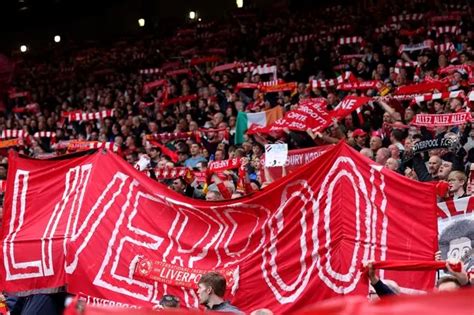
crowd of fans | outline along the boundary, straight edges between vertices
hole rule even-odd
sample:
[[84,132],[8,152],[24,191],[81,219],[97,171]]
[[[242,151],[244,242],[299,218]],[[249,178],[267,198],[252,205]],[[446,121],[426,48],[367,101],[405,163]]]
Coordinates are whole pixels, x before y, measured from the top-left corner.
[[[0,121],[3,143],[9,138],[21,138],[12,148],[32,157],[47,158],[90,146],[80,145],[109,143],[127,162],[178,192],[189,197],[211,200],[238,198],[263,188],[272,180],[265,172],[262,161],[265,143],[287,143],[289,149],[306,148],[345,141],[362,154],[392,170],[417,181],[448,181],[448,191],[441,194],[445,198],[460,198],[471,194],[469,179],[474,156],[474,131],[469,123],[443,127],[418,127],[411,124],[415,115],[421,113],[435,114],[469,112],[472,104],[468,96],[473,85],[473,19],[469,7],[462,4],[437,1],[381,1],[299,10],[277,7],[240,9],[217,21],[189,22],[168,38],[145,37],[108,44],[93,43],[84,48],[70,46],[45,53],[17,58],[13,77]],[[285,112],[295,109],[303,99],[322,97],[327,101],[327,110],[333,110],[346,95],[370,96],[372,100],[357,111],[317,133],[310,128],[305,132],[286,129],[280,133],[245,135],[243,144],[234,141],[238,111],[257,112],[281,106]],[[424,82],[444,82],[450,92],[464,91],[455,97],[413,102],[413,98],[394,98],[396,88]],[[296,82],[296,90],[265,94],[257,89],[235,89],[237,83],[260,83],[276,79],[273,73],[256,73],[244,67],[251,64],[276,66],[276,75],[280,82]],[[375,80],[382,83],[377,88],[345,90],[337,89],[337,85],[320,86],[311,84],[313,80],[329,80],[348,71],[360,82]],[[451,138],[456,145],[419,152],[413,149],[418,141]],[[212,173],[208,168],[210,162],[240,158],[239,167]],[[6,145],[1,145],[0,178],[5,178],[8,163]],[[396,292],[378,281],[373,272],[369,274],[373,286],[389,295]],[[215,66],[240,61],[241,68],[226,71],[211,71]],[[457,273],[458,279],[439,283],[440,287],[469,283]],[[111,114],[73,119],[76,113],[97,114],[114,109]],[[364,40],[340,44],[338,39],[356,35]],[[429,93],[442,92],[433,88]],[[445,72],[452,65],[459,65]]]
[[[85,49],[71,47],[37,56],[25,56],[18,60],[5,111],[0,117],[0,129],[5,130],[22,130],[30,136],[15,146],[20,152],[35,157],[49,157],[71,151],[71,143],[81,141],[111,142],[127,162],[145,170],[151,170],[150,175],[179,192],[192,197],[213,200],[239,197],[265,186],[261,161],[264,143],[287,142],[290,150],[346,141],[363,154],[392,170],[421,181],[446,180],[450,182],[449,195],[456,198],[470,194],[466,187],[470,163],[474,160],[474,132],[469,124],[449,127],[421,128],[409,125],[416,113],[449,113],[470,110],[470,103],[466,96],[472,88],[472,16],[466,6],[435,1],[385,1],[380,3],[356,4],[282,13],[283,8],[270,8],[266,10],[242,9],[221,20],[190,23],[177,30],[172,38],[143,38],[133,41],[122,41],[106,47],[99,44]],[[327,101],[327,110],[333,109],[346,95],[365,95],[373,97],[373,101],[321,132],[297,132],[287,129],[279,134],[246,135],[243,143],[235,144],[234,137],[238,111],[258,112],[280,105],[287,111],[294,109],[302,99],[324,97]],[[295,91],[262,94],[258,90],[234,89],[238,82],[257,83],[275,79],[274,75],[239,71],[212,72],[212,67],[235,61],[276,66],[278,80],[298,83]],[[451,91],[465,91],[459,98],[444,99],[415,103],[410,99],[403,100],[392,97],[396,87],[434,80],[443,80]],[[335,86],[321,87],[308,84],[312,80],[330,79],[349,70],[360,81],[377,80],[383,83],[383,88],[340,90]],[[451,150],[435,149],[413,156],[411,149],[417,141],[447,136],[458,137],[461,146]],[[209,175],[207,167],[210,162],[241,157],[241,170],[229,170]],[[75,112],[92,113],[113,109],[113,114],[101,119],[74,120],[66,114]],[[202,176],[183,176],[174,178],[155,170],[185,167]],[[338,38],[359,35],[364,40],[342,45],[338,43]],[[438,72],[451,64],[459,66],[446,77]],[[423,49],[403,51],[402,46],[410,47],[423,42]],[[436,31],[437,27],[454,26],[454,33]],[[159,141],[147,141],[165,133],[175,135]],[[33,136],[38,132],[54,132],[48,135]],[[407,18],[421,13],[423,18]],[[153,84],[163,79],[164,84]],[[439,48],[443,43],[448,49]]]

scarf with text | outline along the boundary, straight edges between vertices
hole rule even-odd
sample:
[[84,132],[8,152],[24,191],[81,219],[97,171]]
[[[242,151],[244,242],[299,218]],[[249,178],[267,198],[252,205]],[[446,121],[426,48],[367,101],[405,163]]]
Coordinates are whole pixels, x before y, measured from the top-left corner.
[[236,169],[240,168],[241,164],[241,159],[239,158],[235,158],[226,160],[218,161],[213,161],[208,164],[208,171],[211,173],[219,172],[227,170]]
[[377,89],[381,88],[383,83],[379,80],[372,80],[370,81],[366,81],[352,82],[339,84],[336,88],[338,90],[346,91],[355,90],[362,90]]
[[470,112],[459,112],[461,113],[441,114],[419,114],[415,115],[414,119],[410,124],[418,127],[423,126],[432,128],[444,126],[449,126],[460,125],[471,122],[472,117]]
[[411,52],[424,50],[425,49],[433,49],[434,47],[434,42],[431,40],[426,40],[422,42],[415,44],[404,44],[400,45],[398,51],[399,55],[400,55],[405,52],[411,53]]
[[104,148],[110,150],[114,152],[119,152],[120,149],[118,145],[117,145],[113,142],[86,141],[74,140],[68,143],[67,147],[67,151],[69,152],[73,152],[94,149],[100,149]]

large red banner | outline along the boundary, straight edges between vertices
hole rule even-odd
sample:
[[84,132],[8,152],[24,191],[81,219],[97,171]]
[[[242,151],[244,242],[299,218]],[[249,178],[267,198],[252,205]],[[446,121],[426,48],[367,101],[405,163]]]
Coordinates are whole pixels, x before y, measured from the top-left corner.
[[[367,279],[360,270],[364,260],[432,260],[437,246],[437,222],[435,196],[432,184],[415,182],[376,165],[343,143],[330,149],[319,158],[255,194],[237,201],[209,202],[190,199],[174,192],[143,175],[112,152],[103,150],[93,153],[61,160],[36,160],[10,154],[2,233],[3,264],[0,269],[3,289],[9,292],[39,292],[66,285],[68,291],[126,304],[149,306],[157,303],[163,294],[176,294],[187,307],[198,307],[198,300],[190,274],[200,275],[204,270],[224,270],[231,281],[227,294],[231,302],[245,311],[266,307],[278,313],[288,313],[315,302],[335,296],[353,294],[367,295]],[[383,278],[395,279],[403,287],[421,290],[431,288],[434,280],[434,272],[398,272],[389,270],[379,275]],[[156,280],[136,275],[137,265],[145,259],[152,261]]]

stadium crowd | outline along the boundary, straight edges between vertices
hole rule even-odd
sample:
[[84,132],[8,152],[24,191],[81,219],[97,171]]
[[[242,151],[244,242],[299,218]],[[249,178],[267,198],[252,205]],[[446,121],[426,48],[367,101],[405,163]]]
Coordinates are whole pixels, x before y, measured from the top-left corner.
[[[470,123],[447,126],[417,127],[410,123],[417,113],[452,113],[470,111],[469,93],[473,82],[472,55],[473,36],[471,16],[466,6],[427,1],[409,2],[387,2],[382,4],[339,6],[281,14],[281,8],[262,11],[242,9],[221,20],[190,23],[177,30],[171,38],[142,38],[138,40],[117,42],[111,47],[93,47],[58,50],[47,55],[27,56],[18,60],[7,103],[7,109],[0,118],[3,139],[17,138],[4,144],[33,157],[46,158],[82,149],[107,145],[117,151],[129,162],[179,192],[192,197],[213,200],[236,198],[265,186],[273,179],[265,177],[261,161],[265,143],[288,143],[289,150],[346,141],[363,154],[390,169],[420,181],[447,180],[450,184],[448,196],[457,198],[470,193],[466,187],[470,164],[474,159],[474,135]],[[365,95],[373,99],[360,109],[323,130],[296,131],[286,128],[274,133],[236,135],[238,112],[259,112],[282,106],[283,113],[296,109],[303,99],[325,98],[325,110],[333,110],[346,95]],[[445,137],[454,138],[455,145],[413,154],[415,142]],[[267,92],[253,83],[281,85],[293,81],[292,88]],[[210,163],[238,158],[232,170],[229,165],[209,173]],[[413,94],[447,92],[440,97],[415,102]],[[416,83],[425,87],[397,96],[397,90]],[[341,87],[342,79],[328,80],[351,72],[349,86]],[[239,61],[239,64],[221,69],[214,67]],[[4,167],[0,175],[5,176]]]
[[[415,1],[375,1],[289,12],[287,8],[241,9],[215,21],[188,22],[167,38],[144,37],[111,44],[90,43],[84,47],[69,47],[35,55],[16,57],[15,71],[0,119],[2,159],[0,169],[0,179],[6,179],[7,153],[10,147],[32,157],[49,158],[84,149],[107,147],[122,155],[127,162],[178,192],[189,197],[211,200],[238,198],[263,188],[273,180],[263,166],[264,144],[287,143],[289,150],[314,147],[346,141],[362,154],[391,170],[419,181],[446,181],[445,190],[441,186],[440,198],[460,198],[471,194],[470,172],[474,157],[474,130],[469,122],[444,126],[418,126],[412,122],[416,114],[444,114],[470,112],[474,99],[471,92],[474,81],[473,48],[474,39],[472,13],[467,5],[437,1]],[[281,107],[281,117],[309,99],[324,98],[324,111],[334,110],[346,95],[371,97],[371,101],[341,120],[335,119],[326,129],[298,131],[287,127],[277,132],[239,134],[239,112],[256,113]],[[383,294],[392,294],[396,289],[386,287],[371,273],[371,283]],[[459,278],[437,284],[461,286],[469,282],[463,273],[452,272]],[[275,92],[265,90],[262,86],[286,86]],[[435,144],[425,151],[418,144],[424,141]],[[449,139],[449,145],[438,145],[437,139]],[[410,93],[400,93],[404,87]]]

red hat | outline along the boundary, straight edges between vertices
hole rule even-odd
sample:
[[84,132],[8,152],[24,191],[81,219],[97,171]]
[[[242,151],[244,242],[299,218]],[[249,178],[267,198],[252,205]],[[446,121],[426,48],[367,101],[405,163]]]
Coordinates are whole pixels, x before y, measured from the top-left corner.
[[357,129],[355,129],[352,134],[353,137],[364,136],[368,135],[367,134],[365,131],[359,128]]

